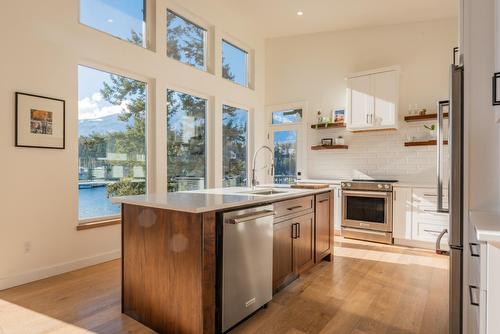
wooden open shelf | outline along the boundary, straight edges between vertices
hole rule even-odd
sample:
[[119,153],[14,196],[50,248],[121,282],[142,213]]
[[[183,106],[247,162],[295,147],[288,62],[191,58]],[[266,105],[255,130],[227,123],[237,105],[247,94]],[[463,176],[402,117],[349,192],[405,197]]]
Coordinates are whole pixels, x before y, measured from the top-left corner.
[[[437,145],[437,140],[429,140],[425,141],[421,141],[405,142],[405,144],[404,145],[408,147],[415,146],[433,146]],[[445,146],[446,145],[448,144],[448,140],[444,140],[443,142]]]
[[346,127],[345,123],[323,123],[321,124],[312,124],[311,127],[313,129],[319,129],[336,128],[344,128]]
[[[435,114],[417,115],[405,116],[404,119],[407,122],[412,122],[430,120],[437,120],[437,114],[433,113]],[[443,118],[448,118],[448,113],[444,113],[443,116]]]
[[348,149],[348,145],[318,145],[310,147],[312,148],[310,149],[314,150],[326,150],[343,149]]

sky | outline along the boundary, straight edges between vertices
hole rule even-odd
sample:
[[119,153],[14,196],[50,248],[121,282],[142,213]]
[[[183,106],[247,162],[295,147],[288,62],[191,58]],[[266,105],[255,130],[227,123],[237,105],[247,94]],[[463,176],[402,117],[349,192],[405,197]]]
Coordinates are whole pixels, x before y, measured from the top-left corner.
[[[80,0],[80,22],[91,27],[105,32],[125,40],[130,38],[132,30],[139,32],[143,32],[143,0]],[[98,120],[104,117],[116,114],[121,112],[123,106],[113,106],[103,100],[99,92],[103,86],[103,82],[110,82],[110,74],[105,72],[82,66],[78,66],[78,73],[79,119],[84,120],[92,119]],[[227,43],[223,43],[223,53],[226,63],[230,64],[231,70],[235,76],[235,81],[246,86],[246,54],[237,48]]]

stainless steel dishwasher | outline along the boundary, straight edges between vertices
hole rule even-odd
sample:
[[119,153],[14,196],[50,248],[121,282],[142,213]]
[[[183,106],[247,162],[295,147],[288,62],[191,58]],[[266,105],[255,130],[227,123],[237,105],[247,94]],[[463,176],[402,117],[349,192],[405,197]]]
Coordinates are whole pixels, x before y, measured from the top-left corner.
[[222,267],[222,331],[224,332],[231,328],[269,302],[272,298],[273,246],[273,204],[249,209],[229,212],[223,215],[223,239],[222,252],[223,256]]

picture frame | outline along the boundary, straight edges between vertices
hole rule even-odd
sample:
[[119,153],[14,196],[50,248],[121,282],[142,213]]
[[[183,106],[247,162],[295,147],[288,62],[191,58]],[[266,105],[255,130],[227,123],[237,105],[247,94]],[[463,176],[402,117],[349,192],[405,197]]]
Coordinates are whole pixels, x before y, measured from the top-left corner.
[[324,146],[332,146],[333,144],[333,138],[323,138],[325,139],[321,139],[321,145]]
[[333,123],[339,123],[343,124],[345,121],[345,110],[343,109],[339,109],[334,111],[333,119]]
[[15,92],[15,147],[45,148],[52,149],[65,149],[65,100],[27,93]]

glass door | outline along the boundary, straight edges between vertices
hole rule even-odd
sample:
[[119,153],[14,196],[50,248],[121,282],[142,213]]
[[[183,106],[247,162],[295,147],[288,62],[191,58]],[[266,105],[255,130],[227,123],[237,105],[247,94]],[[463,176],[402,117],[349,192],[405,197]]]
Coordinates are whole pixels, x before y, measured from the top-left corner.
[[295,182],[297,177],[298,146],[298,131],[294,129],[273,129],[271,132],[271,137],[274,154],[274,163],[275,167],[274,174],[274,183],[279,184],[290,184]]

